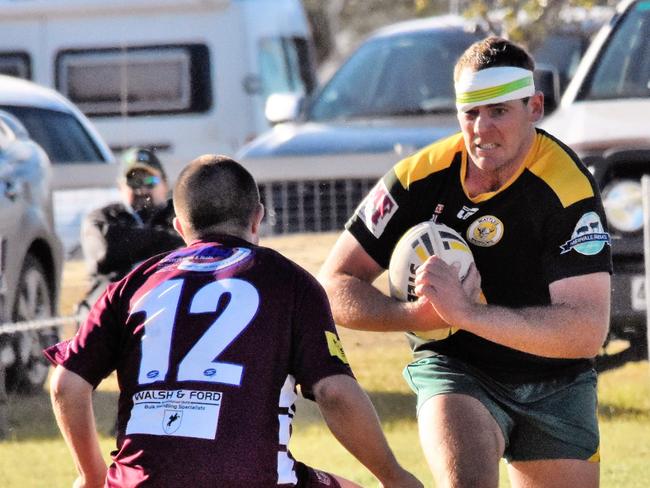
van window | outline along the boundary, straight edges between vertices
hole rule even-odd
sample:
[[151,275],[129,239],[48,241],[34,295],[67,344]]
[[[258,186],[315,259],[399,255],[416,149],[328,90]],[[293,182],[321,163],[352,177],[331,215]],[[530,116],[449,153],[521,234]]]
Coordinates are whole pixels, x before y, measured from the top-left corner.
[[307,40],[299,37],[291,38],[266,38],[261,40],[259,44],[259,62],[262,85],[262,95],[267,98],[272,93],[295,92],[307,94],[313,89],[315,82]]
[[620,98],[646,98],[650,96],[650,2],[640,2],[628,12],[613,35],[603,54],[598,61],[590,82],[578,98],[590,100]]
[[57,89],[69,98],[87,115],[149,115],[159,113],[203,112],[210,109],[211,103],[209,56],[205,45],[184,45],[180,46],[157,46],[63,51],[58,54],[56,67]]
[[45,109],[20,106],[0,106],[4,110],[11,113],[21,121],[31,136],[45,151],[53,164],[60,164],[94,162],[104,162],[100,152],[94,143],[90,135],[74,116],[68,113]]
[[31,79],[31,62],[29,54],[25,52],[0,52],[0,74],[12,76],[25,79]]

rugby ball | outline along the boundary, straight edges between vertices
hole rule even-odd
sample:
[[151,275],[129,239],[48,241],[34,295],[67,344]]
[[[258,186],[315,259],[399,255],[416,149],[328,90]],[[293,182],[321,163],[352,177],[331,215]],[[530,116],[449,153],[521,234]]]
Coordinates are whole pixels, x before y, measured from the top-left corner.
[[[430,221],[426,221],[416,225],[408,230],[400,239],[394,249],[390,260],[388,272],[390,296],[402,301],[414,301],[418,298],[414,293],[416,269],[432,255],[440,256],[447,264],[460,263],[459,278],[464,279],[468,272],[470,266],[474,261],[472,253],[466,241],[453,229],[445,225]],[[454,327],[423,332],[413,332],[419,337],[430,340],[443,340],[457,331]]]

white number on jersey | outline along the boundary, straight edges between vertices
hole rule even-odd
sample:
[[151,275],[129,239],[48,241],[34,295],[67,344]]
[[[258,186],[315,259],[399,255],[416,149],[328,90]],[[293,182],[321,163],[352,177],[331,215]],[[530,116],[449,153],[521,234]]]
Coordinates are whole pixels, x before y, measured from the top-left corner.
[[[244,368],[240,365],[221,362],[216,360],[250,323],[257,311],[259,304],[259,296],[257,290],[249,283],[240,279],[230,278],[208,283],[197,291],[191,301],[189,312],[193,314],[215,312],[222,296],[226,293],[230,293],[230,300],[222,312],[180,362],[178,370],[178,381],[198,381],[214,383],[221,383],[239,386]],[[146,316],[141,344],[142,356],[138,378],[139,384],[147,384],[165,380],[168,371],[173,329],[184,280],[176,279],[163,282],[152,290],[136,303],[130,313],[145,312]]]

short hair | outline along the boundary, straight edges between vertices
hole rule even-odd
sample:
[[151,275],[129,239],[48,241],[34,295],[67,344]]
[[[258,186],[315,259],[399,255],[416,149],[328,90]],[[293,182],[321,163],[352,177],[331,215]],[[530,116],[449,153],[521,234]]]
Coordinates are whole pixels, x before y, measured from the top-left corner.
[[239,229],[246,229],[250,224],[255,213],[259,207],[260,201],[259,190],[253,177],[241,164],[225,156],[207,154],[194,159],[181,172],[173,190],[173,201],[175,212],[192,230],[198,237],[218,228]]
[[509,66],[522,68],[534,71],[535,67],[535,63],[533,58],[527,50],[521,46],[509,40],[499,37],[491,36],[476,42],[466,49],[457,62],[454,69],[454,81],[458,81],[461,73],[466,67],[474,71],[478,71],[492,67]]

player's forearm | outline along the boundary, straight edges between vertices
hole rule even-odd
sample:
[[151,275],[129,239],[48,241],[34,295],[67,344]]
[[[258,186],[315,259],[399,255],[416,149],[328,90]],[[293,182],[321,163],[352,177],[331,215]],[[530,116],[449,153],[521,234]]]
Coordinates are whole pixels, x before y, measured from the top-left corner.
[[421,303],[410,303],[400,302],[385,295],[378,289],[371,284],[352,276],[340,275],[324,285],[331,304],[334,319],[337,324],[347,328],[358,330],[387,332],[388,331],[409,331],[428,330],[449,326],[441,320],[431,307],[423,307]]
[[403,470],[397,462],[386,441],[373,406],[369,399],[353,378],[342,375],[327,378],[318,383],[314,389],[315,396],[327,425],[338,441],[383,483],[387,486],[391,486],[393,480],[398,479],[403,474]]
[[92,386],[77,375],[58,366],[55,371],[51,383],[51,399],[57,423],[70,450],[77,469],[85,487],[103,486],[107,469],[106,464],[102,456],[96,432],[95,422],[92,404]]
[[559,304],[554,305],[513,309],[504,307],[476,305],[464,324],[460,324],[461,328],[494,342],[528,353],[546,357],[559,358],[587,358],[595,356],[601,347],[607,332],[607,319],[602,313],[582,307]]

